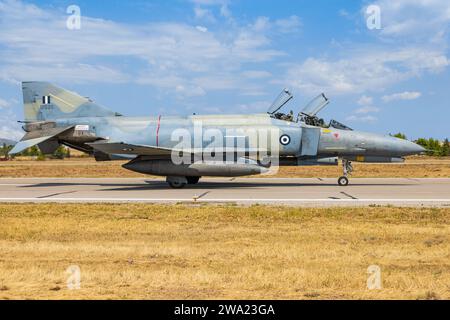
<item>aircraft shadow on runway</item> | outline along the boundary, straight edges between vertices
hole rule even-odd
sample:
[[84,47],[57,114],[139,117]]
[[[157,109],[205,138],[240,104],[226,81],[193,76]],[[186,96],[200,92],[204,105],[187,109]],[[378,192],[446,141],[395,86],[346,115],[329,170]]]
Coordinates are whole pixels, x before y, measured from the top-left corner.
[[[98,186],[104,188],[96,191],[120,191],[153,190],[171,190],[165,181],[146,181],[146,184],[108,183],[78,183],[80,182],[66,183],[59,182],[51,183],[40,183],[31,185],[21,186],[21,188],[38,188],[53,187],[88,186]],[[211,182],[201,182],[195,185],[188,185],[182,190],[191,189],[221,189],[242,188],[246,189],[270,187],[335,187],[341,190],[345,190],[345,187],[340,187],[334,183],[322,183],[324,182],[312,183],[284,182],[275,183],[239,182]],[[413,183],[363,183],[350,183],[349,187],[356,186],[354,187],[373,186],[403,186],[418,185]]]

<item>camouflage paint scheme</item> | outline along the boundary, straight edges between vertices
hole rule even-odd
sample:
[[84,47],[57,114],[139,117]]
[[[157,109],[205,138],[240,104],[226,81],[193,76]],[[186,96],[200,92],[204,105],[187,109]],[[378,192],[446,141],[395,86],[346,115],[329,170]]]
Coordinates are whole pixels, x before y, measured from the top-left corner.
[[[191,134],[192,149],[187,150],[193,154],[213,144],[201,134],[200,141],[194,139],[196,127],[201,124],[203,133],[208,130],[221,133],[223,140],[218,145],[223,146],[227,140],[236,136],[248,136],[250,131],[260,133],[268,130],[277,134],[276,140],[272,139],[268,144],[260,145],[260,140],[251,146],[248,141],[241,151],[257,150],[277,156],[277,160],[283,165],[337,164],[337,159],[368,162],[392,162],[401,161],[401,157],[424,152],[423,148],[411,142],[387,136],[330,127],[326,128],[308,125],[301,121],[290,121],[278,119],[267,113],[242,115],[194,115],[186,117],[165,116],[145,117],[127,117],[100,106],[89,99],[45,82],[23,82],[22,87],[23,91],[26,135],[12,150],[11,154],[18,153],[31,146],[36,145],[50,153],[61,143],[95,155],[98,160],[133,159],[125,168],[136,171],[166,176],[173,187],[183,186],[201,176],[236,176],[261,173],[266,171],[267,167],[260,164],[257,159],[236,159],[235,163],[212,166],[208,163],[176,166],[170,160],[170,156],[179,142],[172,137],[175,130],[183,129]],[[216,152],[236,152],[239,147],[233,146],[234,150],[217,147]]]

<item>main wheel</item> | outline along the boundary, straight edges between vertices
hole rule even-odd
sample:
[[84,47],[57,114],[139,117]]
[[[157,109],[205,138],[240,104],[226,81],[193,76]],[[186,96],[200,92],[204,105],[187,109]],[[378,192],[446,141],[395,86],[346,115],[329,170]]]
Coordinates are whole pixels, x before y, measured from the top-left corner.
[[198,183],[201,177],[197,176],[188,176],[190,177],[186,177],[186,178],[188,182],[188,184],[194,185]]
[[341,186],[347,186],[349,183],[349,181],[347,177],[343,176],[338,179],[338,184]]
[[186,185],[187,184],[182,182],[176,181],[172,181],[168,182],[169,186],[174,189],[180,189],[185,187]]

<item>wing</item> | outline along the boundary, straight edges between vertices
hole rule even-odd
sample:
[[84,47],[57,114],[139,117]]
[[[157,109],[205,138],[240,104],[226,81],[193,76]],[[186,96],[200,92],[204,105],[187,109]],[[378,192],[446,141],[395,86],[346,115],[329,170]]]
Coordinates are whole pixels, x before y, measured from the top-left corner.
[[100,142],[94,143],[88,143],[88,145],[98,151],[102,152],[106,154],[127,155],[134,155],[157,156],[170,157],[173,150],[165,148],[150,146],[129,144],[121,142],[116,143],[114,142],[110,143]]
[[170,158],[173,152],[181,152],[193,154],[199,154],[205,152],[212,151],[217,154],[218,153],[226,154],[227,153],[252,153],[254,154],[268,151],[265,149],[253,149],[221,148],[217,148],[209,150],[208,148],[202,149],[175,149],[152,146],[130,144],[122,142],[96,142],[87,144],[92,147],[92,148],[103,153],[113,155],[129,155],[144,156],[165,157]]

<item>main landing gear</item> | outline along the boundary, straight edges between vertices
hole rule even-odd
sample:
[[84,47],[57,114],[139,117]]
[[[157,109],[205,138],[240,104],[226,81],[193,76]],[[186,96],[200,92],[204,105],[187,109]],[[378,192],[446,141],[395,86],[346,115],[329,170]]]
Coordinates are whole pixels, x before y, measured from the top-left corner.
[[184,188],[187,184],[194,185],[198,183],[201,177],[197,176],[180,177],[176,176],[168,176],[166,180],[170,187],[175,189],[179,189]]
[[188,182],[188,184],[193,185],[198,184],[199,181],[201,177],[197,176],[188,176],[190,177],[186,177],[186,178]]
[[346,186],[349,184],[349,180],[348,177],[353,171],[353,167],[350,161],[344,159],[342,160],[343,170],[343,176],[339,177],[338,182],[339,185],[342,186]]

